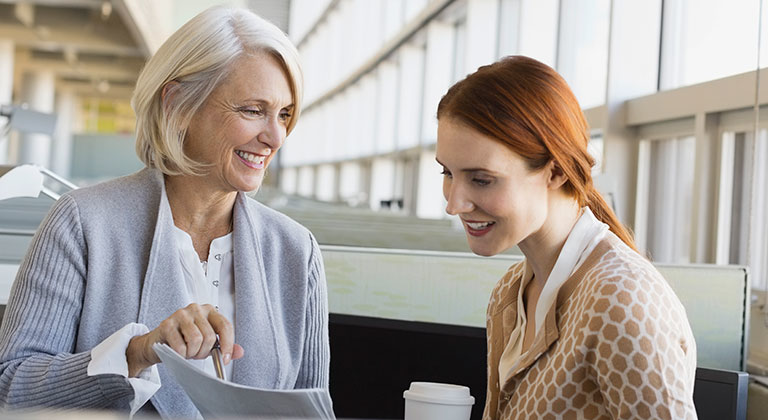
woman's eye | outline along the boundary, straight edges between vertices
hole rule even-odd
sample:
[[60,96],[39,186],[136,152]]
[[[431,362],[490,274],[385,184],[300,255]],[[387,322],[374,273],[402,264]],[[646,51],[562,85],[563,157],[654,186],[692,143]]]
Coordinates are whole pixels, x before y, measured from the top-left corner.
[[262,113],[260,109],[246,108],[245,109],[241,109],[241,112],[247,115],[252,116],[257,116],[262,114],[260,113]]
[[447,169],[443,169],[440,173],[442,175],[446,177],[452,177],[452,174]]
[[292,116],[292,114],[287,112],[282,112],[284,113],[280,113],[279,118],[280,116],[280,120],[285,122],[290,120]]
[[489,180],[477,178],[474,178],[473,181],[476,184],[480,186],[486,186],[490,184],[492,182]]

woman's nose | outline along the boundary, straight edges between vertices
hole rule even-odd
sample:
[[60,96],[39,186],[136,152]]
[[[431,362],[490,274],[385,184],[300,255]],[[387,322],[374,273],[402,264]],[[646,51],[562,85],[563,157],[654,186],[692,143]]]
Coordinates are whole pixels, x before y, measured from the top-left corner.
[[259,141],[269,146],[272,150],[276,150],[280,148],[286,136],[286,127],[276,118],[271,118],[267,123],[259,137]]
[[448,188],[446,196],[447,203],[446,208],[446,212],[451,215],[456,215],[470,212],[475,209],[473,202],[465,195],[461,189],[453,185]]

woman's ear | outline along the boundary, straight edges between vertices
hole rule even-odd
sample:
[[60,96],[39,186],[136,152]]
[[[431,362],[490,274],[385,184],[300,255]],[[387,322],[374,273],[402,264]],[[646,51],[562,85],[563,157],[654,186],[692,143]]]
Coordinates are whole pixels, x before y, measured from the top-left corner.
[[163,110],[165,111],[169,105],[172,98],[180,84],[178,81],[172,80],[165,84],[161,92],[161,98],[163,106]]
[[549,176],[547,184],[550,189],[554,190],[558,189],[563,186],[568,179],[561,167],[554,159],[549,161],[547,165],[547,169]]

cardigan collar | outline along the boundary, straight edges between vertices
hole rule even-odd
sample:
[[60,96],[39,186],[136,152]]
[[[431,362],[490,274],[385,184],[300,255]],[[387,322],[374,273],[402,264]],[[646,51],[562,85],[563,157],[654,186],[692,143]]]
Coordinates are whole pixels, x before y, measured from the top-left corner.
[[545,340],[549,337],[556,340],[557,331],[556,327],[552,330],[553,320],[547,320],[556,307],[556,301],[560,289],[584,259],[605,236],[608,226],[596,219],[589,207],[583,207],[582,213],[572,227],[551,271],[546,280],[534,310],[535,316],[525,313],[522,295],[526,286],[534,275],[531,265],[526,261],[524,265],[524,273],[518,282],[516,311],[515,318],[504,318],[516,320],[499,361],[499,378],[503,381],[517,372],[522,360],[526,354],[530,355],[530,350],[523,347],[524,337],[528,324],[534,320],[532,344]]
[[[542,329],[535,337],[529,348],[523,353],[511,372],[506,378],[499,377],[501,392],[510,393],[516,382],[512,379],[530,367],[559,338],[559,329],[557,325],[558,310],[563,306],[579,284],[584,276],[599,262],[601,256],[610,250],[610,234],[598,243],[574,273],[562,284],[557,293],[555,304],[550,307],[546,314]],[[515,314],[509,314],[505,312],[517,310],[517,304],[509,304],[504,310],[503,319],[510,319],[507,317]],[[521,277],[516,282],[519,286]]]
[[[244,192],[238,192],[233,211],[233,244],[235,299],[235,341],[245,349],[244,357],[233,362],[233,382],[256,387],[277,388],[284,373],[280,365],[279,348],[283,347],[275,330],[275,322],[279,322],[279,318],[275,317],[268,297],[264,265],[262,260],[257,228],[259,224],[258,215],[250,210]],[[186,295],[181,264],[176,256],[173,235],[173,217],[166,194],[163,174],[157,170],[146,170],[153,181],[148,183],[154,194],[160,194],[160,201],[141,297],[138,321],[153,329],[177,310],[185,307],[192,302]],[[160,363],[159,368],[162,386],[152,399],[160,414],[185,413],[194,408],[183,390]],[[277,372],[277,375],[261,376],[259,372]]]

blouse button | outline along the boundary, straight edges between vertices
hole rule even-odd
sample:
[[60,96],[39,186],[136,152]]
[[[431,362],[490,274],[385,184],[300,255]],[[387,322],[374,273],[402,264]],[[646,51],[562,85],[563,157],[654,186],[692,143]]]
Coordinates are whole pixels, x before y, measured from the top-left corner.
[[221,260],[221,254],[216,254],[215,257],[216,260],[219,261]]

